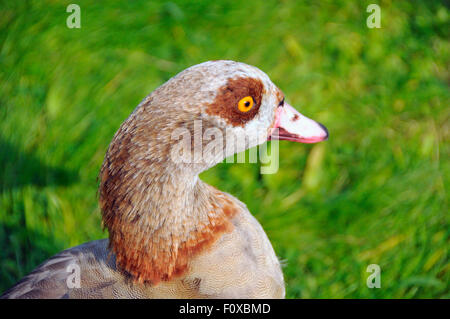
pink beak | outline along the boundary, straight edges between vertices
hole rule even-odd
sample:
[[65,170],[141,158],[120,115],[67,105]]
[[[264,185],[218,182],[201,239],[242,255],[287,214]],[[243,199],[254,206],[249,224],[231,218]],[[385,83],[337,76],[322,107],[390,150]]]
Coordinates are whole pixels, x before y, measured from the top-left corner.
[[283,106],[279,106],[276,111],[275,119],[275,123],[271,131],[268,139],[281,140],[286,140],[304,143],[314,143],[326,140],[328,137],[328,130],[321,124],[304,116],[289,104],[285,102]]

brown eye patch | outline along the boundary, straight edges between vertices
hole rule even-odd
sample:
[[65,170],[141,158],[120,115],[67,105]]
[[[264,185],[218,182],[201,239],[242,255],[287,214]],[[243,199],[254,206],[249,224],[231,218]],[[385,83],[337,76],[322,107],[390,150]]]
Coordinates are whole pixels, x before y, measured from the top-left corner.
[[[243,126],[249,121],[255,117],[260,107],[263,93],[264,93],[264,86],[260,79],[246,77],[241,77],[228,80],[227,84],[221,87],[214,101],[206,108],[206,113],[210,115],[217,115],[224,119],[230,124],[234,126]],[[238,107],[239,101],[246,96],[251,96],[255,103],[251,110],[245,113],[240,111]]]

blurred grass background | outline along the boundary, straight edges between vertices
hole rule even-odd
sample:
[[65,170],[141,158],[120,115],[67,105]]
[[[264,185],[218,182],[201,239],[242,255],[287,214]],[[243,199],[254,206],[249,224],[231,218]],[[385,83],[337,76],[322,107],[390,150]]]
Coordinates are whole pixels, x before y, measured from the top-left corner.
[[[96,194],[98,172],[109,142],[123,120],[149,92],[186,67],[208,60],[231,59],[254,65],[264,70],[285,93],[290,103],[306,115],[326,124],[331,134],[330,141],[314,145],[280,142],[280,169],[276,175],[260,175],[257,164],[222,164],[202,174],[203,179],[242,200],[263,225],[279,257],[287,262],[284,271],[288,298],[450,298],[448,186],[449,176],[449,56],[449,4],[437,1],[375,1],[381,8],[381,29],[368,29],[366,6],[374,1],[218,1],[190,2],[132,1],[120,3],[111,1],[75,1],[81,8],[81,29],[68,29],[66,7],[74,1],[3,1],[0,5],[0,290],[5,290],[47,258],[65,248],[108,236],[102,230]],[[381,265],[381,289],[368,289],[366,267],[373,263]]]

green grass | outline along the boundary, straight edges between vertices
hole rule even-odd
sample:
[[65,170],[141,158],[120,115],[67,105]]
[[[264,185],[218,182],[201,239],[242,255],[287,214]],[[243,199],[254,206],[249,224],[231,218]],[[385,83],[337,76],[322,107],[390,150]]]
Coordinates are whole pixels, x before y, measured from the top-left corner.
[[[279,257],[285,261],[284,272],[288,298],[449,298],[450,267],[449,258],[450,231],[448,210],[450,77],[449,8],[437,1],[377,1],[381,7],[381,29],[368,29],[366,7],[371,1],[206,1],[202,3],[141,1],[118,4],[104,1],[76,1],[81,7],[81,29],[69,29],[65,26],[67,1],[1,1],[0,9],[0,291],[6,289],[44,260],[64,248],[108,236],[102,230],[96,194],[98,172],[108,145],[118,126],[149,92],[186,67],[208,60],[233,59],[257,66],[266,72],[301,112],[325,124],[331,133],[329,141],[315,145],[280,142],[280,169],[277,174],[260,176],[258,164],[222,164],[202,174],[204,180],[240,198],[263,225]],[[366,267],[372,263],[381,265],[381,289],[366,288]]]

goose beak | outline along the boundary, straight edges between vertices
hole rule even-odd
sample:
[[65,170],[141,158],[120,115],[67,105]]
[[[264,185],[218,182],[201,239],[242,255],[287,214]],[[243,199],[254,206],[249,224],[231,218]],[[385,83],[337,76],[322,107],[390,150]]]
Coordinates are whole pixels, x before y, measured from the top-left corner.
[[273,125],[269,135],[269,140],[286,140],[304,143],[314,143],[326,140],[329,136],[328,131],[324,125],[308,118],[300,113],[290,105],[285,102],[283,106],[279,106],[276,111],[274,127]]

